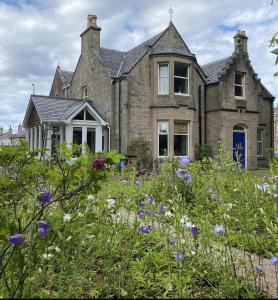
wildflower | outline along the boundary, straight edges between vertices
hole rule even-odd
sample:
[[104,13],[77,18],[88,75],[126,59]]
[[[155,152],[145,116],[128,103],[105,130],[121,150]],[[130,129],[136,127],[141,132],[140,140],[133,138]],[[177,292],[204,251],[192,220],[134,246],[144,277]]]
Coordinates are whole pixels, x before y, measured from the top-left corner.
[[187,156],[180,156],[178,160],[180,165],[188,165],[190,161],[189,157]]
[[177,177],[181,178],[185,177],[183,176],[185,175],[183,170],[182,169],[178,169],[177,171],[176,169],[176,173]]
[[182,216],[181,220],[180,220],[182,224],[183,224],[188,228],[192,228],[190,227],[194,226],[189,220],[189,218],[185,215],[183,216]]
[[66,240],[64,241],[70,241],[72,238],[72,236],[68,236]]
[[154,218],[155,217],[159,216],[159,213],[158,213],[154,211],[153,214]]
[[69,214],[64,214],[63,219],[65,222],[68,221],[72,220],[71,219],[71,215]]
[[40,198],[39,204],[42,205],[42,206],[47,204],[51,202],[52,195],[51,194],[51,193],[44,190],[41,190],[40,195],[41,193]]
[[134,180],[134,184],[137,185],[139,185],[140,181],[139,178],[135,178]]
[[94,200],[94,196],[92,195],[88,195],[87,198],[89,200]]
[[22,234],[17,234],[10,236],[8,239],[8,243],[11,245],[22,245],[24,242]]
[[168,217],[172,217],[172,213],[170,211],[166,211],[168,212],[165,212],[165,216]]
[[160,214],[164,214],[166,209],[167,209],[167,205],[166,204],[162,204],[160,208]]
[[172,246],[173,245],[175,244],[175,241],[171,239],[169,239],[168,242],[168,244]]
[[140,212],[139,210],[137,215],[139,216],[137,217],[144,218],[146,213],[145,212],[144,210],[140,210]]
[[112,199],[107,199],[108,207],[109,209],[112,208],[115,203],[115,199],[111,198]]
[[214,200],[216,199],[216,194],[214,193],[213,192],[210,196],[211,199]]
[[184,179],[186,183],[191,183],[192,181],[192,175],[189,173],[188,173],[184,175]]
[[177,263],[181,263],[183,259],[184,254],[181,252],[180,252],[176,254],[176,259]]
[[148,198],[148,202],[153,205],[155,204],[155,201],[153,196],[149,196]]
[[153,228],[153,226],[149,225],[146,226],[142,225],[141,224],[140,229],[139,227],[140,232],[145,233],[150,233],[150,232]]
[[266,191],[267,187],[267,184],[257,184],[257,188],[263,191]]
[[219,235],[220,233],[224,234],[225,233],[225,229],[224,225],[216,225],[214,231],[215,235]]
[[51,259],[54,255],[52,254],[44,253],[42,256],[43,258],[47,260]]
[[197,237],[197,236],[199,233],[199,229],[195,226],[193,225],[191,228],[191,232],[193,237]]
[[271,259],[271,264],[275,266],[277,266],[278,264],[278,256],[273,256]]
[[255,267],[255,272],[258,273],[262,273],[262,269],[263,271],[262,266],[258,265],[257,265]]
[[129,182],[125,179],[123,179],[122,182],[123,184],[127,184]]
[[138,206],[145,206],[145,201],[144,200],[140,200],[138,203]]
[[42,220],[38,222],[38,231],[39,235],[43,237],[48,235],[48,231],[49,231],[48,225],[46,221],[42,221]]
[[95,160],[94,160],[91,165],[92,167],[93,168],[97,170],[101,170],[102,169],[105,167],[105,161],[106,163],[107,158],[99,158]]

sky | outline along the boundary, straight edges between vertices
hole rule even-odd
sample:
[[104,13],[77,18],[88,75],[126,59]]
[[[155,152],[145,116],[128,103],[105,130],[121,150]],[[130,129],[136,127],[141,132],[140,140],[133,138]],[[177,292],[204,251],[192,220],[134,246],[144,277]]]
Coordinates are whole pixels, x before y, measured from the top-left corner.
[[128,50],[165,29],[169,23],[169,5],[174,9],[173,22],[193,54],[195,54],[200,65],[231,55],[234,49],[233,37],[237,29],[244,30],[248,38],[248,45],[249,57],[254,68],[262,82],[274,96],[278,97],[278,77],[272,77],[278,68],[275,64],[275,56],[270,53],[269,42],[274,33],[278,30],[278,1],[272,5],[270,0],[136,0],[8,0],[0,0],[0,127],[3,126],[5,131],[11,126],[16,133],[18,124],[23,120],[30,96],[33,92],[33,84],[35,84],[35,94],[48,95],[50,90],[58,61],[63,70],[74,71],[80,52],[80,33],[86,29],[88,14],[94,14],[98,16],[97,24],[102,28],[101,35],[101,47],[122,50]]

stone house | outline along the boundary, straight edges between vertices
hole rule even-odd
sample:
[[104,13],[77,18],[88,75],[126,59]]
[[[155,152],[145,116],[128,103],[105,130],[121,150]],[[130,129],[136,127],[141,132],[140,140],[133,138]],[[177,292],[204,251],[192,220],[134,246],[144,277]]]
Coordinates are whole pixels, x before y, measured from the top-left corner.
[[[196,157],[196,146],[206,144],[211,146],[213,156],[217,156],[219,143],[223,144],[226,150],[231,152],[234,158],[239,154],[241,162],[245,167],[252,168],[267,164],[272,155],[273,145],[273,96],[263,85],[251,66],[247,50],[247,37],[244,31],[237,31],[234,37],[234,49],[229,57],[201,66],[199,64],[196,57],[190,50],[172,22],[160,33],[128,51],[120,51],[101,47],[100,42],[101,29],[97,24],[97,16],[89,15],[87,19],[87,27],[81,34],[81,53],[74,72],[64,71],[58,66],[56,70],[50,94],[41,101],[41,106],[46,106],[54,99],[61,104],[67,101],[92,101],[99,106],[98,114],[103,116],[102,131],[96,139],[102,140],[101,148],[110,147],[126,154],[128,145],[133,138],[143,137],[151,141],[151,154],[153,158],[172,156],[189,155],[193,161]],[[73,142],[75,125],[68,123],[68,135],[60,135],[60,141]],[[44,121],[40,120],[37,124],[30,122],[31,113],[27,111],[24,123],[29,132],[36,126],[41,126]],[[86,143],[88,127],[84,127],[78,140]],[[50,120],[48,124],[50,131],[53,126]]]
[[278,104],[276,108],[274,108],[274,150],[276,154],[277,158],[278,156]]
[[19,145],[21,141],[25,141],[26,139],[26,133],[24,129],[22,128],[21,124],[19,124],[17,133],[13,133],[12,130],[11,126],[6,133],[3,132],[3,128],[1,125],[0,130],[0,146],[15,146]]

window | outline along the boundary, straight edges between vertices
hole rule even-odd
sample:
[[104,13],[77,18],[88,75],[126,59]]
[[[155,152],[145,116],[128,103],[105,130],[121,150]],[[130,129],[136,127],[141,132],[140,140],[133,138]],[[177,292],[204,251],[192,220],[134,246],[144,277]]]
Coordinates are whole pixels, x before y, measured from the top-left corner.
[[174,93],[177,94],[184,95],[188,95],[189,93],[189,67],[185,64],[177,62],[175,62],[174,65]]
[[244,74],[240,73],[235,73],[235,97],[240,98],[245,98],[245,78]]
[[92,121],[96,121],[95,119],[87,109],[85,109],[83,110],[75,116],[73,120],[81,120]]
[[165,94],[169,94],[169,65],[167,64],[159,64],[159,79],[158,94],[162,95]]
[[164,156],[168,156],[168,139],[169,129],[169,125],[168,121],[158,121],[158,155],[159,157]]
[[257,156],[263,156],[263,129],[257,129]]
[[174,121],[174,155],[177,156],[188,155],[188,135],[189,137],[188,130],[188,122],[184,121]]
[[87,87],[88,86],[84,86],[83,88],[82,86],[82,99],[87,99],[88,98]]

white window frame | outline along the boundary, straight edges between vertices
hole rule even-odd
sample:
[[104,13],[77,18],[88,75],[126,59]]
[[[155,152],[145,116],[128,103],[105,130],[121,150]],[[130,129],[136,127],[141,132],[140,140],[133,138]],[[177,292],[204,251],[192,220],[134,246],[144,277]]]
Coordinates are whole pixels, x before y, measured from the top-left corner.
[[[158,158],[164,158],[169,156],[169,121],[167,120],[157,120],[157,149]],[[160,150],[159,147],[159,139],[160,135],[168,135],[167,136],[167,155],[159,155]],[[164,133],[160,133],[159,126],[160,123],[167,123],[167,132],[166,134]]]
[[[245,99],[245,74],[240,72],[235,72],[235,75],[236,77],[236,74],[240,74],[243,78],[242,79],[242,85],[240,84],[236,84],[235,81],[235,77],[234,78],[234,87],[237,86],[242,87],[242,92],[243,96],[237,96],[235,95],[235,98],[238,99]],[[235,94],[235,89],[234,88],[234,92]]]
[[[169,95],[170,88],[169,71],[169,63],[159,63],[158,66],[158,95]],[[168,80],[168,91],[164,93],[165,92],[161,92],[161,78],[167,78]],[[160,74],[160,67],[163,66],[167,66],[168,72],[167,77],[161,77]]]
[[[177,93],[174,91],[174,95],[179,96],[188,96],[190,95],[189,86],[190,86],[189,83],[190,66],[184,63],[176,61],[177,62],[174,62],[174,82],[176,77],[177,78],[182,79],[186,81],[187,79],[187,89],[188,93]],[[175,73],[175,63],[176,63],[184,64],[187,68],[187,77],[180,76],[176,76]],[[174,89],[175,91],[175,82],[174,84]]]
[[[182,121],[187,123],[188,129],[188,133],[186,134],[175,134],[175,133],[174,131],[174,135],[173,144],[175,140],[175,135],[186,135],[188,139],[187,142],[187,152],[186,156],[190,156],[189,151],[190,147],[189,146],[190,128],[190,122],[185,120],[174,120],[174,127],[175,125],[175,121],[177,122]],[[174,144],[173,145],[173,150],[175,154]],[[180,155],[176,156],[174,154],[174,157],[180,157]],[[183,154],[182,156],[184,156]]]
[[[258,128],[257,131],[257,157],[263,157],[264,149],[264,129],[260,128]],[[258,148],[259,150],[258,144],[260,144],[261,142],[262,148],[262,153],[260,154],[258,154]],[[258,140],[258,131],[262,132],[261,133],[261,140]]]
[[[88,91],[87,86],[83,86],[82,89],[82,99],[88,99]],[[86,94],[85,92],[86,90]]]

